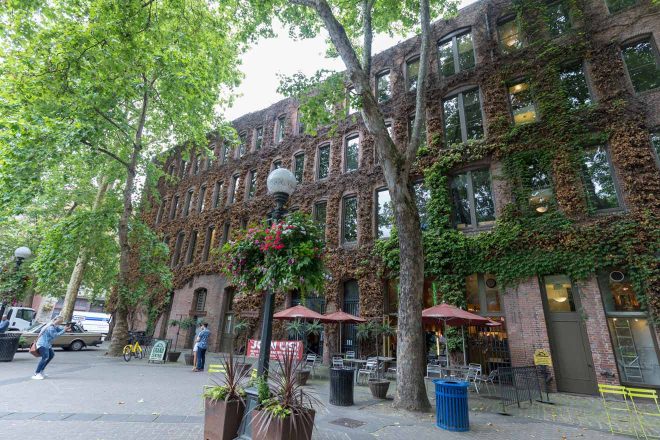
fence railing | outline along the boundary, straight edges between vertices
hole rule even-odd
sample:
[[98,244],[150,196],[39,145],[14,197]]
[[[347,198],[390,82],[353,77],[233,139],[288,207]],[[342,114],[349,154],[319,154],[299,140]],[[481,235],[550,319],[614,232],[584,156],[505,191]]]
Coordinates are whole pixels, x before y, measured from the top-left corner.
[[506,407],[515,404],[520,408],[520,403],[528,401],[531,403],[535,401],[549,403],[549,396],[547,386],[547,373],[544,368],[533,366],[525,366],[521,367],[502,367],[498,369],[498,396],[502,405],[503,412],[506,412]]

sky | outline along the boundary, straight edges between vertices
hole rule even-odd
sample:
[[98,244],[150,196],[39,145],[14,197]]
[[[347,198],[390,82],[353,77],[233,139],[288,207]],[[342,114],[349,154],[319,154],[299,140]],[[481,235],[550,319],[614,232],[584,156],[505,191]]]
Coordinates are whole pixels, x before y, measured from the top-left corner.
[[[245,76],[241,84],[236,91],[238,95],[232,107],[225,111],[225,116],[228,120],[232,120],[245,114],[262,109],[284,98],[276,92],[279,84],[278,73],[288,76],[300,71],[306,75],[310,75],[320,69],[344,70],[344,66],[340,59],[329,59],[325,57],[326,42],[324,36],[306,40],[294,41],[282,27],[276,25],[278,37],[269,39],[262,39],[243,56],[241,70]],[[404,40],[404,37],[390,37],[386,35],[378,35],[374,38],[373,51],[374,55]],[[477,0],[461,0],[461,8],[476,1]]]

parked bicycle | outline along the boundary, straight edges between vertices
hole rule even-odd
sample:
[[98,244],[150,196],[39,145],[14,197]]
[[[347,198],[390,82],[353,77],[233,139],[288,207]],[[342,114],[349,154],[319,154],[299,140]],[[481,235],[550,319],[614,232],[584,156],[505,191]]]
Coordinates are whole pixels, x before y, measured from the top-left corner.
[[131,333],[129,333],[129,343],[123,349],[123,357],[126,362],[130,361],[132,357],[137,357],[135,358],[141,359],[145,356],[142,348],[139,343],[137,338]]

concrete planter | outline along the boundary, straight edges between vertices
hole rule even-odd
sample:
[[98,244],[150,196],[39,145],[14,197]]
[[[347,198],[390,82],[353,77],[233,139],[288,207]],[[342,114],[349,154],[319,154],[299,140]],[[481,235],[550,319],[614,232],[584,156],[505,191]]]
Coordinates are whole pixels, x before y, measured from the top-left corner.
[[227,402],[222,400],[215,401],[207,398],[205,402],[204,435],[204,440],[232,440],[236,438],[239,427],[244,414],[245,406],[244,402],[237,400],[232,400]]
[[170,362],[178,362],[178,360],[181,354],[181,352],[175,351],[168,351],[167,354],[167,361]]
[[8,362],[12,361],[16,352],[17,351],[21,334],[19,333],[4,333],[0,335],[0,361],[4,362]]
[[373,397],[380,399],[386,399],[387,394],[390,384],[390,380],[380,379],[370,379],[368,384]]
[[189,366],[193,366],[194,362],[194,355],[191,353],[184,353],[184,360],[186,365]]
[[268,420],[263,410],[255,410],[253,414],[252,427],[252,440],[311,440],[314,424],[315,412],[312,408],[303,413],[294,415],[281,419],[277,417],[273,417]]

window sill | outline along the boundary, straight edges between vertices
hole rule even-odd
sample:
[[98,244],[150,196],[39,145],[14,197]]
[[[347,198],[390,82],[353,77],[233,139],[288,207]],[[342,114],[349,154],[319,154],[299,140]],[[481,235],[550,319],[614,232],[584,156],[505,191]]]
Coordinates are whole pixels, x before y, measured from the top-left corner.
[[460,228],[456,227],[454,228],[460,232],[462,232],[468,234],[474,234],[482,232],[487,232],[493,229],[495,225],[494,224],[492,225],[483,226],[464,228]]
[[593,215],[598,216],[603,216],[613,214],[622,214],[626,212],[626,209],[622,208],[623,207],[618,207],[616,208],[611,208],[596,210],[593,213]]

